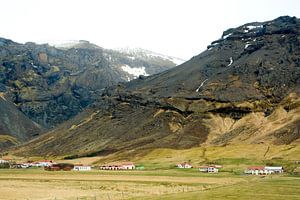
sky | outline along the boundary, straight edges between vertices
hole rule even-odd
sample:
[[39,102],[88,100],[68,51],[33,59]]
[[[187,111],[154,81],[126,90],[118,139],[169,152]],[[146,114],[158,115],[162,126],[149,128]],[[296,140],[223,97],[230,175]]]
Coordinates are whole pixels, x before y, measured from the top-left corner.
[[72,40],[86,40],[105,48],[119,48],[126,47],[147,49],[156,52],[188,60],[190,58],[204,51],[211,42],[218,39],[226,29],[236,27],[249,22],[271,20],[283,15],[295,16],[300,18],[300,0],[294,0],[175,0],[0,0],[0,36],[17,42],[24,43],[29,41],[40,43],[60,43]]

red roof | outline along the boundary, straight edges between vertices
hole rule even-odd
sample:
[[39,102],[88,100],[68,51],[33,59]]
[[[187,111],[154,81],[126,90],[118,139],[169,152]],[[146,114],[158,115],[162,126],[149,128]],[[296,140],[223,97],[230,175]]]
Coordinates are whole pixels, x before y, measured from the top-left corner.
[[126,163],[122,163],[119,165],[134,165],[134,163],[132,162],[128,162]]
[[186,162],[177,164],[178,165],[190,165],[191,166],[189,163]]
[[249,169],[247,170],[263,170],[266,168],[263,166],[252,166],[247,168]]

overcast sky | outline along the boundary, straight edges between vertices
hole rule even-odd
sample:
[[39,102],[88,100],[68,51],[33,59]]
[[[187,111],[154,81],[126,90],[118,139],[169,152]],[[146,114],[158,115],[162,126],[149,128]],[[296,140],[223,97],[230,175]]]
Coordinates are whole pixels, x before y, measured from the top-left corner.
[[180,58],[187,59],[202,52],[210,42],[221,37],[223,31],[229,28],[238,26],[248,22],[272,20],[282,15],[287,15],[300,17],[300,0],[294,0],[178,0],[1,0],[0,5],[1,9],[0,14],[0,37],[11,39],[15,41],[24,43],[28,41],[39,42],[58,42],[68,40],[87,40],[105,48],[130,47],[139,47],[168,55],[175,56]]

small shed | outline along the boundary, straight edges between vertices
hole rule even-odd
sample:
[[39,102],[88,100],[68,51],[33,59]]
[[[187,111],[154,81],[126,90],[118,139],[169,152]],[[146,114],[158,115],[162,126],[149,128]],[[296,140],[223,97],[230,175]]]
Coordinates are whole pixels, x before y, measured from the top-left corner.
[[220,168],[222,168],[222,166],[220,165],[208,165],[206,166],[199,166],[199,171],[205,173],[218,173]]

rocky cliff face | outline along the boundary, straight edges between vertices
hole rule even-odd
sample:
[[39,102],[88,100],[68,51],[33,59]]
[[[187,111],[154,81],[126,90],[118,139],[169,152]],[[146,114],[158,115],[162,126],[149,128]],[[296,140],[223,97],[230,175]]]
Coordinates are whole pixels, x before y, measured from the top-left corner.
[[86,41],[82,41],[76,45],[60,49],[47,45],[38,45],[33,43],[19,44],[7,39],[0,39],[0,89],[18,108],[21,111],[32,120],[46,128],[51,128],[64,121],[69,119],[77,114],[97,99],[105,87],[114,85],[119,82],[126,82],[138,77],[139,74],[148,75],[160,72],[175,66],[172,61],[158,57],[151,60],[147,58],[135,58],[127,54],[116,51],[103,49]]
[[177,148],[186,148],[202,145],[227,145],[239,143],[294,144],[300,143],[300,41],[300,20],[294,17],[278,17],[272,21],[251,23],[225,31],[220,39],[209,45],[207,50],[183,64],[160,74],[147,77],[142,77],[126,84],[121,84],[104,90],[101,98],[91,107],[72,120],[18,150],[19,154],[70,155],[102,155],[112,153],[119,155],[123,153],[136,155],[144,151],[160,147]]

